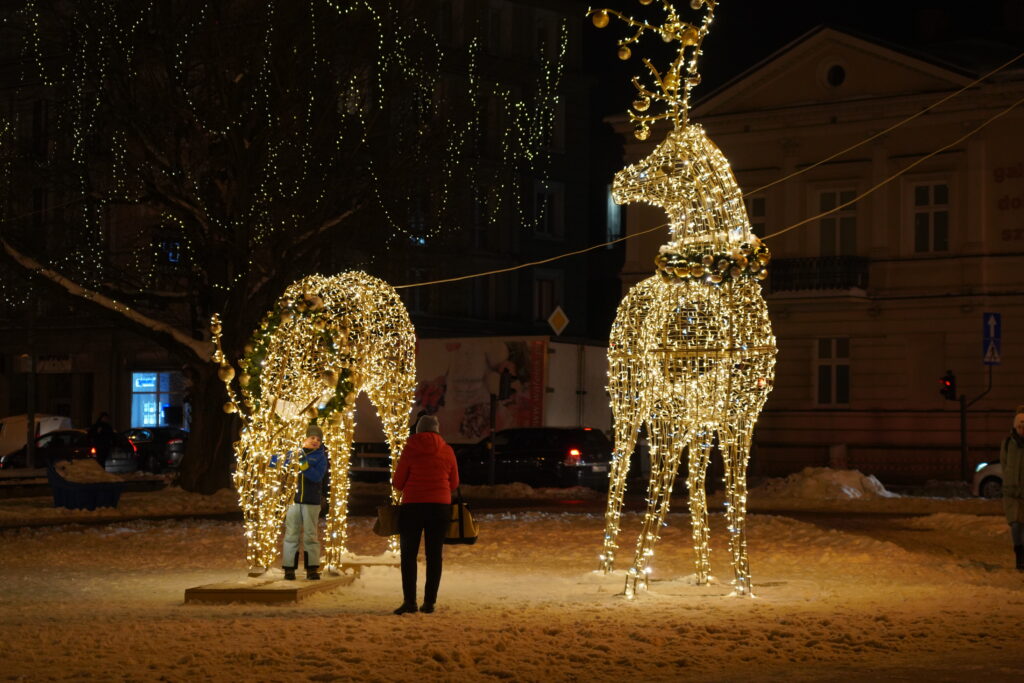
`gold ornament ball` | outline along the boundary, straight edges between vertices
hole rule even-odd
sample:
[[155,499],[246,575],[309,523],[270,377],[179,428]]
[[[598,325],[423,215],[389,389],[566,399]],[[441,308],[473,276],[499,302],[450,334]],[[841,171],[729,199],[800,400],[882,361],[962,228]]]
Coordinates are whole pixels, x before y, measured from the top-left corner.
[[652,0],[639,0],[640,4],[645,6],[651,4]]
[[645,111],[649,108],[650,104],[650,100],[645,98],[643,99],[639,99],[633,102],[633,108],[637,111],[641,112]]
[[704,266],[709,267],[715,262],[713,258],[710,254],[706,254],[702,256],[701,261]]
[[218,375],[221,380],[226,383],[230,382],[234,378],[235,374],[234,368],[230,365],[224,365],[220,366],[218,370]]
[[703,0],[691,0],[690,5],[693,10],[698,10],[702,7],[703,3]]
[[698,31],[694,27],[689,27],[682,32],[681,39],[682,44],[689,46],[696,45],[699,39]]
[[243,387],[247,387],[251,380],[251,376],[246,373],[242,373],[239,377],[239,384]]
[[293,317],[292,311],[287,309],[281,312],[280,319],[282,323],[287,323],[291,321]]
[[243,351],[245,355],[251,355],[255,349],[253,345],[251,344],[247,344],[243,347]]
[[593,15],[592,21],[595,27],[599,28],[603,28],[609,25],[609,15],[605,12],[598,12]]
[[618,55],[619,59],[624,61],[630,59],[631,55],[631,49],[627,46],[621,46],[618,51]]
[[639,140],[644,141],[649,137],[650,133],[649,129],[647,127],[643,127],[635,130],[634,136]]
[[321,331],[326,330],[326,321],[322,318],[315,320],[313,325],[316,330]]
[[214,335],[220,335],[222,332],[222,327],[219,323],[215,323],[210,326],[211,333]]
[[231,414],[236,413],[238,409],[236,403],[229,401],[224,404],[223,409],[224,413]]
[[337,373],[333,370],[327,370],[323,372],[323,373],[321,378],[325,386],[329,388],[333,388],[337,385],[339,377]]

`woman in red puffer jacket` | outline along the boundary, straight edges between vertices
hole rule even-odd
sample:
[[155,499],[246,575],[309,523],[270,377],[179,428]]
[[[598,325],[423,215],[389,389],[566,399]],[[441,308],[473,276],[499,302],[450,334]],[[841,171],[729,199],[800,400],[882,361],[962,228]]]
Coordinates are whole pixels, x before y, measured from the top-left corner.
[[399,521],[403,604],[395,610],[395,615],[418,611],[416,600],[417,558],[421,537],[425,537],[426,579],[423,604],[418,610],[427,613],[433,612],[441,576],[443,543],[451,517],[451,492],[459,486],[458,468],[453,451],[440,435],[436,416],[424,415],[418,420],[415,434],[409,438],[401,454],[392,482],[393,487],[402,493]]

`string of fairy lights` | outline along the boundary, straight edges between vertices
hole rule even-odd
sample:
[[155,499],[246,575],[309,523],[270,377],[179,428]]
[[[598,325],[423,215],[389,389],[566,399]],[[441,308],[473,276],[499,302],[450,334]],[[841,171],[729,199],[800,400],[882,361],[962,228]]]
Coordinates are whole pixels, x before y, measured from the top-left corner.
[[711,450],[717,444],[724,460],[730,559],[735,595],[752,595],[745,535],[746,501],[746,469],[753,427],[773,384],[776,346],[759,280],[764,278],[771,254],[751,231],[740,191],[726,157],[688,117],[690,89],[700,80],[697,65],[703,39],[713,19],[717,0],[691,0],[691,9],[704,11],[700,24],[683,21],[668,0],[661,2],[664,18],[661,24],[641,22],[611,10],[589,10],[596,27],[605,28],[613,15],[636,33],[619,41],[619,57],[630,58],[629,45],[650,33],[678,46],[675,58],[663,72],[644,59],[653,85],[633,79],[639,95],[630,114],[638,140],[648,139],[652,122],[668,118],[673,128],[647,157],[615,174],[612,195],[617,204],[641,202],[662,208],[669,218],[669,239],[655,258],[656,274],[634,286],[622,300],[610,333],[608,389],[614,421],[614,444],[600,566],[605,573],[614,570],[630,458],[641,428],[647,428],[651,462],[646,505],[632,565],[627,569],[624,593],[628,599],[647,588],[655,547],[668,512],[674,483],[684,456],[695,561],[695,581],[699,586],[711,582],[710,539],[705,482]]
[[[881,136],[889,133],[996,75],[1024,57],[1022,52],[961,88],[934,101],[908,117],[897,122],[865,139],[839,150],[825,158],[795,171],[747,194],[755,193],[770,186],[810,171],[829,160],[839,157]],[[0,180],[10,187],[12,158],[10,153],[16,140],[16,131],[21,127],[16,115],[15,120],[0,121]],[[30,29],[22,49],[23,53],[33,58],[38,76],[44,84],[52,86],[58,82],[48,73],[42,58],[44,53],[40,45],[39,21],[35,20],[27,23]],[[135,272],[142,273],[141,282],[151,282],[154,276],[154,265],[165,255],[160,252],[158,244],[151,243],[148,249],[133,249],[131,254]],[[185,221],[165,212],[160,220],[175,228],[171,231],[179,240],[179,257],[181,263],[192,263],[196,253],[189,231],[184,227]],[[114,146],[113,155],[115,159],[112,176],[117,182],[116,191],[111,195],[126,199],[130,198],[124,181],[126,177],[123,151],[125,147],[124,143]],[[22,212],[1,220],[8,223],[15,222],[36,215],[81,204],[85,196],[50,205],[47,209]],[[6,283],[0,283],[0,296],[9,304],[23,303],[28,292],[24,289],[12,291]],[[470,60],[468,93],[479,89],[479,79],[474,77],[478,70],[471,61],[479,50],[479,45],[471,45],[468,49]],[[495,221],[500,208],[492,194],[491,201],[480,202],[485,222],[489,224]],[[363,7],[376,15],[371,5],[367,4],[327,2],[328,6],[340,13],[352,12]],[[34,2],[28,2],[23,13],[35,19],[39,16]],[[338,82],[338,92],[349,92],[357,76],[352,76],[350,82]],[[407,284],[402,287],[422,286],[451,281],[456,278]],[[487,271],[463,276],[458,279],[468,279],[492,274],[499,271]],[[781,234],[810,221],[803,221],[776,231],[773,235]],[[148,9],[140,12],[132,25],[134,30],[141,23]],[[532,111],[553,113],[553,107],[531,107]],[[347,112],[351,115],[362,116],[363,108],[353,107]],[[479,129],[479,116],[471,121],[470,129]],[[970,131],[968,135],[979,130],[989,123],[991,118]],[[69,255],[62,263],[80,263]],[[564,58],[565,42],[564,37],[560,44],[562,48],[559,58]],[[544,70],[545,79],[555,81],[547,75],[554,74],[553,70]],[[89,273],[84,273],[81,279],[86,283],[90,282]],[[517,265],[511,269],[531,267],[531,263]],[[908,169],[904,169],[887,179],[883,183],[896,177]],[[76,269],[68,269],[69,274],[76,275]],[[131,30],[123,30],[122,36],[130,34]],[[626,239],[636,237],[638,233],[631,233]],[[61,263],[50,263],[54,268],[60,267]],[[578,250],[565,255],[572,255],[585,250]],[[596,249],[609,243],[590,247]],[[119,132],[124,141],[124,130]],[[5,193],[4,198],[10,197],[10,193]],[[214,286],[225,287],[217,282]],[[543,261],[558,260],[557,257]],[[808,220],[816,220],[820,215]],[[237,119],[231,125],[237,125]],[[179,64],[179,71],[184,68]],[[8,154],[1,153],[6,149]],[[872,188],[864,196],[876,188]]]
[[[670,1],[660,1],[666,18],[659,24],[636,20],[612,9],[589,10],[595,27],[604,28],[614,16],[634,32],[619,41],[619,57],[629,60],[638,41],[649,33],[680,47],[664,72],[645,59],[648,82],[633,79],[638,94],[629,113],[638,140],[648,139],[652,124],[666,119],[673,128],[648,158],[617,173],[612,193],[617,203],[644,202],[663,208],[669,216],[669,239],[655,259],[656,275],[632,289],[620,306],[609,344],[609,390],[617,428],[601,567],[610,572],[615,561],[628,463],[641,424],[650,434],[652,464],[646,513],[624,592],[630,598],[645,587],[681,458],[686,454],[697,583],[711,580],[705,478],[710,450],[717,444],[724,454],[730,556],[737,595],[752,595],[745,542],[746,466],[753,426],[773,383],[775,343],[758,281],[765,278],[771,253],[751,232],[739,189],[725,156],[689,118],[689,93],[700,81],[698,61],[718,0],[690,0],[691,9],[704,11],[700,22],[684,22]],[[236,450],[239,464],[236,481],[245,514],[249,565],[267,567],[276,555],[279,529],[296,474],[295,468],[270,468],[270,456],[297,442],[310,420],[324,426],[334,471],[347,473],[354,421],[354,396],[364,390],[379,407],[393,454],[401,449],[411,400],[413,328],[394,288],[359,272],[330,278],[312,276],[292,285],[261,323],[240,362],[240,396],[233,391],[234,369],[219,346],[222,324],[216,317],[210,325],[229,398],[224,410],[241,413],[246,424]],[[449,182],[468,176],[491,219],[509,202],[519,224],[536,230],[539,218],[505,182],[482,170],[476,155],[464,153],[484,140],[486,107],[497,102],[508,125],[501,127],[498,147],[505,166],[527,165],[549,190],[550,144],[568,42],[567,23],[560,23],[557,57],[540,56],[540,78],[529,102],[499,83],[487,87],[476,71],[481,43],[468,41],[469,87],[465,90],[477,116],[449,141],[437,175]],[[89,165],[101,102],[86,85],[109,70],[110,49],[132,64],[135,34],[155,5],[151,2],[127,25],[110,9],[109,28],[82,42],[69,70],[71,79],[47,77],[37,6],[29,1],[24,10],[31,26],[26,42],[44,83],[71,82],[72,96],[66,116],[73,140],[69,158],[78,166],[81,195],[88,196],[92,178]],[[239,231],[251,223],[256,243],[302,227],[303,215],[274,213],[281,200],[297,199],[309,180],[327,171],[330,160],[315,153],[311,135],[315,101],[311,85],[293,135],[269,144],[254,200],[237,218],[225,218],[200,205],[215,229]],[[414,18],[404,33],[390,32],[369,2],[324,2],[340,15],[366,9],[378,28],[377,74],[413,74],[413,120],[443,118],[441,66],[446,51],[429,28]],[[114,181],[106,198],[83,205],[81,228],[93,237],[55,266],[102,262],[103,214],[109,206],[139,198],[130,183],[129,135],[116,127],[105,142]],[[268,2],[256,93],[233,119],[218,123],[184,87],[196,124],[209,135],[222,136],[241,125],[249,111],[261,111],[272,128],[284,123],[271,104],[276,4]],[[357,73],[339,81],[322,49],[316,20],[309,26],[312,84],[325,73],[337,84],[339,116],[353,118],[366,144],[368,97],[380,108],[384,90]],[[333,485],[325,564],[337,566],[347,554],[345,522],[348,479]],[[177,77],[189,84],[189,46],[210,21],[205,4],[178,46]],[[397,127],[399,146],[415,152],[424,141],[424,128]],[[393,235],[413,236],[408,217],[384,211]],[[406,48],[415,38],[434,40],[436,60]],[[444,227],[439,220],[414,234],[425,239],[436,237]],[[0,124],[0,150],[17,127],[17,121]],[[367,171],[377,191],[385,183],[380,171],[371,162]],[[185,233],[181,216],[166,213],[159,218]],[[329,200],[327,188],[319,188],[313,207]],[[211,284],[229,290],[241,275]],[[439,193],[441,215],[450,196],[446,189]],[[310,17],[315,17],[320,0],[310,0]],[[195,245],[185,238],[183,252],[194,253]],[[404,204],[414,205],[418,197],[407,192]],[[144,269],[147,261],[137,255],[134,266]],[[0,172],[11,165],[0,156]]]
[[[524,230],[537,230],[545,210],[519,189],[519,176],[533,176],[542,187],[551,187],[551,138],[561,94],[568,43],[568,23],[554,12],[537,8],[554,31],[556,45],[535,45],[533,83],[521,68],[513,86],[502,77],[484,76],[480,36],[442,42],[432,22],[386,3],[363,0],[307,0],[301,13],[279,2],[265,3],[239,27],[255,36],[251,52],[228,85],[242,93],[230,107],[203,90],[211,32],[226,30],[223,20],[232,11],[219,3],[203,2],[176,11],[173,44],[169,76],[196,131],[212,141],[237,134],[254,115],[269,129],[279,131],[258,161],[254,190],[228,212],[210,202],[207,194],[197,190],[190,195],[191,211],[174,206],[158,208],[138,224],[138,235],[120,236],[127,244],[144,244],[156,221],[162,221],[180,244],[179,262],[185,269],[202,261],[197,238],[211,231],[228,236],[244,236],[254,247],[307,228],[310,218],[332,206],[339,192],[320,180],[350,159],[352,150],[383,143],[370,134],[379,112],[407,97],[412,101],[409,117],[425,125],[397,125],[403,162],[433,181],[427,198],[400,184],[395,195],[385,196],[381,189],[392,186],[382,155],[367,154],[363,171],[391,239],[430,240],[456,228],[453,187],[469,187],[483,209],[479,217],[489,223],[508,215]],[[116,72],[130,81],[149,77],[143,64],[147,31],[162,18],[162,3],[74,5],[65,17],[73,42],[60,47],[60,56],[46,40],[55,27],[43,4],[29,0],[4,23],[19,30],[27,91],[39,95],[37,83],[64,98],[53,102],[62,109],[53,121],[69,138],[49,152],[63,154],[78,171],[74,191],[85,201],[67,203],[68,248],[46,253],[47,264],[93,287],[105,280],[106,223],[115,207],[135,207],[147,201],[135,176],[148,161],[139,152],[138,132],[110,124],[101,116],[103,92],[95,87]],[[303,53],[309,76],[288,84],[286,95],[275,89],[275,68],[293,52],[280,28],[283,22],[306,21]],[[364,65],[337,61],[338,29],[352,21],[361,21],[373,55]],[[165,274],[158,248],[133,249],[129,276],[143,293]],[[201,166],[168,163],[160,180],[184,188],[204,188]],[[312,132],[323,121],[323,95],[335,99],[338,132],[323,145],[313,143]],[[207,272],[209,287],[230,292],[247,275],[245,267]],[[484,166],[476,152],[493,129],[504,131]],[[1,295],[10,305],[24,303],[29,291],[4,285]],[[463,87],[470,112],[452,110],[445,101]],[[451,131],[437,158],[433,147],[439,130]],[[465,30],[485,35],[487,19]],[[5,129],[25,130],[23,121],[4,121]],[[449,64],[466,64],[453,72]]]
[[[406,440],[415,384],[415,333],[404,305],[395,290],[379,279],[354,270],[333,277],[311,275],[292,284],[262,319],[235,365],[221,348],[222,320],[215,314],[209,327],[216,346],[213,357],[228,395],[225,412],[239,414],[243,421],[240,439],[234,445],[237,465],[234,480],[243,513],[248,565],[253,570],[270,567],[279,553],[279,538],[285,512],[294,495],[298,469],[296,457],[281,465],[273,457],[293,450],[311,423],[322,428],[331,473],[323,565],[338,570],[348,555],[347,514],[349,494],[349,461],[354,438],[356,397],[364,392],[377,409],[392,454],[400,453]],[[397,537],[389,537],[388,551],[397,552]],[[392,474],[398,457],[391,457]]]

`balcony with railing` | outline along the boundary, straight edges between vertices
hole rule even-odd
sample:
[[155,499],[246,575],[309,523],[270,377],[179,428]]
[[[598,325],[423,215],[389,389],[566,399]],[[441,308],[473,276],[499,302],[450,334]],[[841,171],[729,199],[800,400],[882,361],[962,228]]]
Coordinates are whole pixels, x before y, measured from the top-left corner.
[[868,287],[869,261],[866,257],[850,256],[829,256],[821,257],[772,260],[770,268],[765,290],[765,294],[794,294],[800,292],[814,293],[821,295],[833,293],[864,296]]

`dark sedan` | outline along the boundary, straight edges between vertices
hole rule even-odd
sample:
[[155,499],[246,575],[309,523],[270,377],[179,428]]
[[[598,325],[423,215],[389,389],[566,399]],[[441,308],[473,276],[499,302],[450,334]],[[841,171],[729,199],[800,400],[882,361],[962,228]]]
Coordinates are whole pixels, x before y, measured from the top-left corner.
[[[36,439],[35,467],[44,467],[55,461],[88,458],[97,458],[97,449],[85,429],[54,430]],[[139,467],[139,460],[137,450],[130,440],[121,435],[114,434],[104,465],[105,470],[112,473],[126,473],[135,472]],[[26,464],[26,448],[22,448],[0,459],[0,469],[24,468]]]
[[142,469],[152,472],[161,472],[165,470],[178,468],[184,455],[188,434],[185,430],[174,427],[143,427],[129,429],[123,433],[135,446],[138,450]]
[[[601,430],[589,428],[562,428],[540,427],[507,429],[497,432],[494,438],[494,459],[495,483],[521,482],[537,487],[562,487],[578,485],[601,489],[607,488],[612,446]],[[489,477],[488,438],[477,444],[457,449],[461,480],[467,484],[487,484]]]

